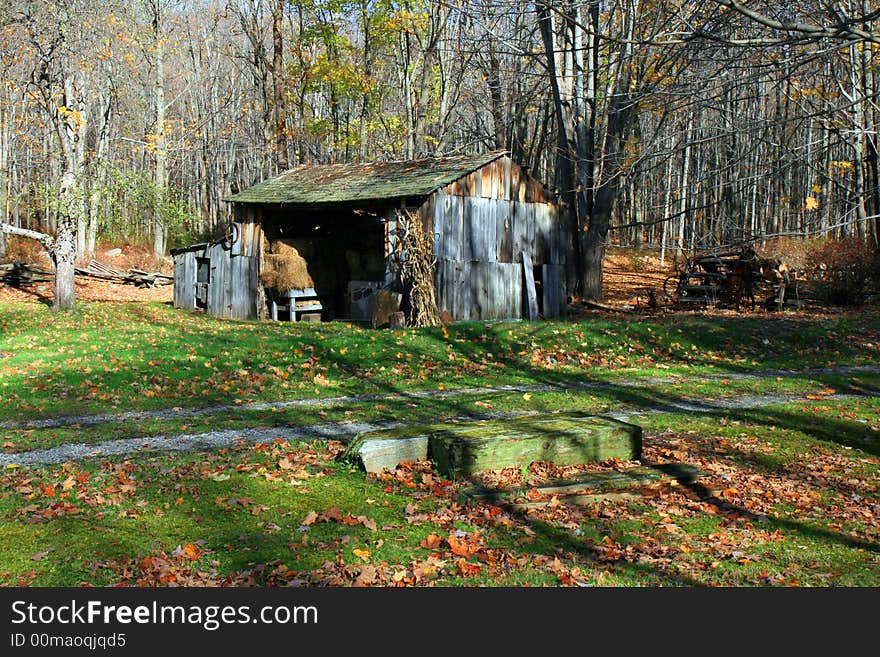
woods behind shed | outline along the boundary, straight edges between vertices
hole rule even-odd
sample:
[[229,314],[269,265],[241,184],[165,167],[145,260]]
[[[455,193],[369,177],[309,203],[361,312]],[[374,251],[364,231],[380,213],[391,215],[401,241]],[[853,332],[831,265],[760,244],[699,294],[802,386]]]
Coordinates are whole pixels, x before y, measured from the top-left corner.
[[[224,240],[172,250],[175,262],[174,306],[227,317],[252,318],[265,316],[272,300],[289,300],[290,319],[296,319],[297,300],[305,295],[310,308],[320,307],[323,319],[369,320],[375,293],[382,288],[402,292],[394,257],[401,215],[408,212],[418,216],[427,232],[433,235],[436,260],[435,283],[438,308],[446,311],[456,320],[512,319],[560,316],[566,305],[566,269],[573,261],[568,216],[539,182],[529,177],[504,151],[485,154],[424,159],[402,162],[301,166],[246,189],[228,199],[234,207],[234,225]],[[289,254],[291,261],[280,260],[278,254]],[[279,280],[279,268],[290,273]]]

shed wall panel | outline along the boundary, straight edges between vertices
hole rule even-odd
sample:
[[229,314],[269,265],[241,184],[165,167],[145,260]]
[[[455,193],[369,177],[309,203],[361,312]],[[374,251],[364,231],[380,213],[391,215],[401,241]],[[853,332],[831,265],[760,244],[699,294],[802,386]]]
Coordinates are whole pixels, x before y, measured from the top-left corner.
[[560,265],[550,264],[545,264],[542,268],[543,308],[545,317],[550,318],[564,315],[566,298],[564,286],[564,267]]
[[471,272],[471,263],[445,259],[437,260],[437,266],[435,278],[439,309],[448,311],[457,320],[468,321],[471,317],[471,290],[470,286]]
[[498,259],[496,227],[497,205],[505,202],[492,199],[475,198],[469,197],[463,199],[464,223],[462,250],[462,260],[493,262]]
[[525,171],[508,156],[504,156],[463,177],[456,181],[445,186],[442,191],[447,194],[528,202],[544,203],[547,198],[543,185],[529,176]]
[[513,263],[513,216],[514,204],[510,202],[498,202],[496,208],[496,218],[495,222],[496,230],[496,246],[497,262]]
[[470,262],[470,319],[479,320],[517,319],[521,317],[522,276],[519,265],[512,263],[482,262]]
[[210,261],[210,278],[207,293],[207,313],[223,317],[227,315],[224,308],[226,295],[225,293],[226,282],[229,277],[230,260],[227,252],[219,243],[206,248],[206,256]]
[[463,197],[441,194],[436,197],[434,215],[435,253],[438,259],[443,258],[451,260],[463,260],[462,253],[463,231]]
[[195,260],[196,254],[192,251],[188,251],[174,256],[173,307],[190,310],[195,308]]

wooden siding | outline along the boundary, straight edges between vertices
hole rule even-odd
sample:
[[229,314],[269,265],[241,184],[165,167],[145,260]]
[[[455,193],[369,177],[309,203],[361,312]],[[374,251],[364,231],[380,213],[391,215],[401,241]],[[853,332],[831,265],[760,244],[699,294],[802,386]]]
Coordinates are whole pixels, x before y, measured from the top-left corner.
[[523,203],[504,200],[454,196],[438,193],[426,202],[421,211],[427,230],[432,230],[435,241],[435,255],[439,258],[464,261],[503,262],[521,262],[521,254],[524,250],[530,253],[535,264],[565,264],[569,250],[563,240],[566,232],[562,227],[560,214],[557,206],[550,204]]
[[231,255],[236,256],[241,255],[249,257],[257,257],[261,254],[263,236],[261,218],[261,212],[259,208],[246,208],[242,214],[242,219],[238,226],[238,240],[232,247]]
[[531,203],[544,203],[549,201],[543,185],[526,174],[519,165],[513,162],[509,156],[503,156],[470,173],[442,188],[442,192],[449,195],[517,201]]
[[[241,255],[231,255],[231,247],[223,241],[175,254],[174,307],[190,310],[197,308],[196,297],[203,299],[203,307],[208,314],[231,318],[256,318],[257,287],[259,278],[258,258]],[[197,264],[200,259],[206,259],[209,263],[208,284],[197,284]]]
[[192,251],[185,251],[174,256],[173,307],[189,310],[195,309],[196,256],[196,252]]
[[256,289],[258,277],[257,258],[246,256],[232,256],[225,244],[221,242],[210,246],[206,252],[206,257],[210,259],[210,281],[208,285],[207,304],[207,313],[217,316],[232,318],[256,318]]
[[450,312],[455,319],[464,321],[476,320],[519,319],[522,315],[522,274],[521,265],[513,263],[455,261],[441,258],[437,263],[436,285],[440,307]]
[[[544,267],[542,279],[548,277],[549,289],[544,289],[542,300],[544,317],[555,317],[564,313],[565,283],[565,266],[569,251],[564,240],[566,234],[558,206],[548,203],[535,203],[480,196],[460,196],[439,192],[430,197],[420,210],[425,227],[433,232],[435,241],[435,255],[438,261],[435,283],[440,308],[449,311],[456,320],[515,319],[523,317],[524,272],[522,268],[523,252],[527,253],[535,267]],[[468,182],[481,190],[492,184],[490,177],[480,177]],[[499,179],[498,190],[504,191],[504,177]],[[498,166],[491,173],[498,174]],[[502,170],[509,179],[511,174]]]
[[546,318],[563,316],[566,306],[566,292],[564,282],[565,269],[562,265],[546,264],[542,266],[543,313]]
[[496,226],[497,206],[505,203],[480,198],[464,197],[463,205],[461,251],[461,260],[467,260],[485,262],[496,262],[500,259],[496,233]]
[[463,214],[464,199],[460,197],[440,194],[435,194],[430,198],[433,205],[433,232],[435,243],[435,253],[438,258],[444,258],[457,261],[464,260],[462,256]]

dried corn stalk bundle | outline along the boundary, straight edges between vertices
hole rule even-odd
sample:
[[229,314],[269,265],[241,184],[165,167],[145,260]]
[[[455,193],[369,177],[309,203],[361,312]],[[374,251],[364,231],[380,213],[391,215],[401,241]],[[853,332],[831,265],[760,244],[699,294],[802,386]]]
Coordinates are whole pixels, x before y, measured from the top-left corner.
[[396,257],[399,264],[400,277],[404,287],[409,292],[410,304],[412,308],[410,321],[411,325],[419,327],[428,326],[436,326],[440,324],[439,312],[437,308],[434,281],[436,260],[434,256],[433,235],[425,232],[419,216],[411,212],[407,212],[399,217],[400,237],[396,245]]

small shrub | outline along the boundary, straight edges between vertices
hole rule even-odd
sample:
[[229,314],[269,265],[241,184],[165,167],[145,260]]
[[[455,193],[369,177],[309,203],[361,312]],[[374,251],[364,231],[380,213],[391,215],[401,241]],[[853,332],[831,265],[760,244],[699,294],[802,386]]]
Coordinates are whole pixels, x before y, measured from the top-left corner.
[[817,282],[817,291],[821,301],[831,305],[849,306],[863,304],[880,289],[880,253],[862,242],[854,239],[843,240],[822,240],[810,251],[808,259],[808,275]]
[[762,244],[758,251],[759,257],[775,260],[781,260],[786,262],[791,270],[804,274],[810,267],[811,254],[819,245],[824,244],[825,240],[820,241],[801,238],[782,237],[768,240]]

